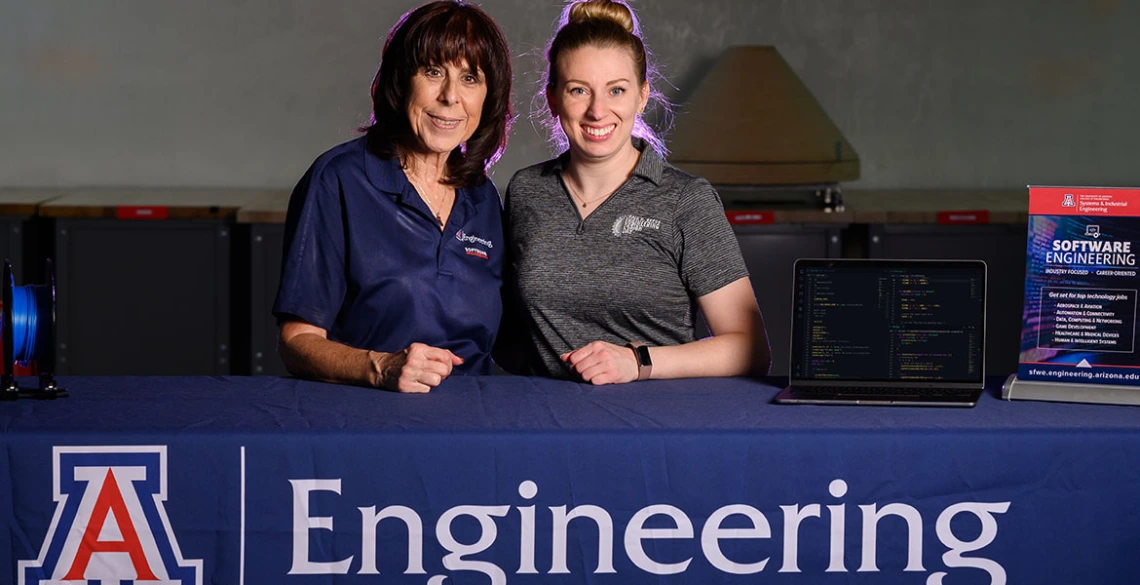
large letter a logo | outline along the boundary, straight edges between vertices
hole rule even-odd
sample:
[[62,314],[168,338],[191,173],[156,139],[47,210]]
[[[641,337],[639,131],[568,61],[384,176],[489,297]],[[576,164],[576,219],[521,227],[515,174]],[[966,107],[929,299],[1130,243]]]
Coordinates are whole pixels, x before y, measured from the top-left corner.
[[121,447],[56,447],[53,451],[53,497],[58,504],[37,561],[19,561],[19,585],[91,584],[97,583],[118,585],[122,581],[160,585],[202,585],[202,560],[184,560],[162,505],[166,498],[166,446],[125,446]]
[[[124,498],[111,469],[109,467],[80,543],[79,548],[64,580],[84,580],[93,552],[127,552],[137,580],[157,581],[142,550],[142,546],[125,503]],[[122,537],[122,540],[99,540],[111,512]]]

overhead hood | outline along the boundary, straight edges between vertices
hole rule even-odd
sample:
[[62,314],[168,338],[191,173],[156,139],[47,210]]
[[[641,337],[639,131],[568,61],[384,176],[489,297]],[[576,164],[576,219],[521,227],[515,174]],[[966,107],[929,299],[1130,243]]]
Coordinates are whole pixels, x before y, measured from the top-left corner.
[[680,168],[705,178],[715,185],[824,185],[858,179],[860,170],[857,153],[774,46],[740,46],[728,49],[702,81],[678,118],[670,144],[672,152],[669,161]]

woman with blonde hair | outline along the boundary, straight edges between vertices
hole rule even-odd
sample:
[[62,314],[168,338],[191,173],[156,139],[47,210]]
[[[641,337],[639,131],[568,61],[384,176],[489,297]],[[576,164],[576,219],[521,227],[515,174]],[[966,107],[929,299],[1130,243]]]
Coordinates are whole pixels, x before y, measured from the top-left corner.
[[[547,52],[548,67],[544,90],[552,141],[565,149],[559,157],[517,172],[505,192],[511,260],[508,275],[511,317],[505,322],[502,366],[511,371],[604,384],[646,379],[761,374],[767,372],[771,357],[763,322],[735,236],[725,216],[718,195],[706,180],[686,174],[664,161],[664,143],[642,118],[646,107],[656,95],[650,83],[654,71],[632,10],[621,1],[591,0],[569,4]],[[697,310],[703,314],[713,336],[697,339]]]

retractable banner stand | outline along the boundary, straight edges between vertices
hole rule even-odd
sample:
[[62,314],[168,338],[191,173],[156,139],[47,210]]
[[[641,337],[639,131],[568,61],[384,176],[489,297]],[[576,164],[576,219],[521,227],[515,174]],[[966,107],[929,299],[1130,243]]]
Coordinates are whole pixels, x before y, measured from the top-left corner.
[[1027,263],[1022,339],[1018,375],[1007,383],[1002,393],[1008,398],[1140,404],[1140,354],[1137,347],[1137,290],[1139,286],[1137,256],[1140,251],[1140,189],[1069,187],[1030,187]]

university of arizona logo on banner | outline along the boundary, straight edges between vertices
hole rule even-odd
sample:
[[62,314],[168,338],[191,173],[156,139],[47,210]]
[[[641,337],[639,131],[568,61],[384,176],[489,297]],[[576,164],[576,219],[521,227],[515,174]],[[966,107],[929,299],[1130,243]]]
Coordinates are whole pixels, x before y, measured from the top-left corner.
[[167,497],[166,446],[78,446],[53,448],[53,500],[58,504],[37,560],[18,561],[18,585],[118,585],[123,582],[188,585],[202,585],[202,560],[188,560],[183,558],[163,504]]

